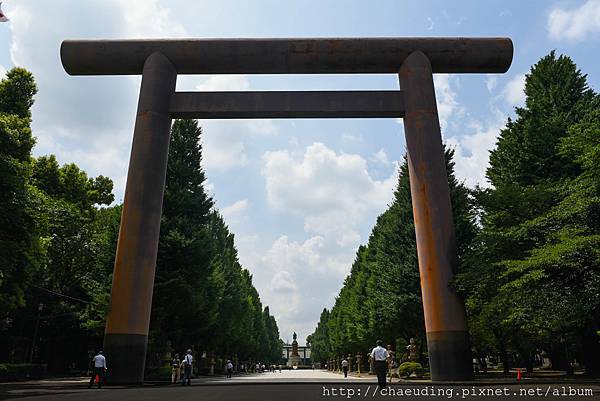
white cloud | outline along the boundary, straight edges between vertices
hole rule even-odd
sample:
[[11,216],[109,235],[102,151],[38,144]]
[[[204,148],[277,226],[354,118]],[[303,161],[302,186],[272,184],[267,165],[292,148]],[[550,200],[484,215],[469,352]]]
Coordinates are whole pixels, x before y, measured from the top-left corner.
[[498,76],[496,75],[490,75],[486,80],[486,86],[488,90],[490,93],[494,90],[497,85],[498,80]]
[[464,181],[468,186],[473,187],[478,184],[483,187],[487,187],[490,185],[485,176],[489,161],[489,151],[494,147],[501,128],[504,126],[507,117],[495,109],[495,117],[490,121],[484,124],[477,122],[473,122],[466,127],[464,135],[455,137],[446,138],[447,145],[455,149],[455,171],[457,178]]
[[273,277],[270,283],[271,289],[276,293],[287,294],[292,293],[296,290],[296,286],[292,278],[292,275],[287,271],[283,270],[276,273]]
[[561,40],[563,39],[575,41],[584,40],[588,35],[600,33],[600,0],[589,0],[579,7],[569,10],[559,8],[555,8],[549,13],[547,26],[550,39]]
[[383,148],[382,148],[372,156],[371,160],[374,162],[387,166],[391,164],[390,160],[388,158],[387,154]]
[[371,209],[382,210],[391,199],[396,179],[396,171],[387,179],[382,181],[374,180],[368,173],[366,160],[355,154],[338,154],[321,143],[314,143],[306,148],[306,152],[300,157],[290,154],[287,150],[266,152],[263,157],[263,174],[266,178],[267,196],[269,203],[278,210],[287,211],[303,218],[305,231],[335,238],[339,246],[350,245],[357,246],[361,239],[356,230],[356,224]]
[[442,134],[444,134],[449,124],[450,118],[453,116],[462,116],[464,113],[464,108],[457,100],[458,95],[454,87],[458,86],[458,77],[447,74],[434,74],[434,84],[439,118]]
[[0,65],[0,80],[6,77],[5,76],[5,75],[7,71],[5,67],[2,65]]
[[245,255],[241,260],[244,266],[249,267],[264,304],[268,304],[272,314],[276,316],[281,337],[285,339],[295,331],[299,334],[299,342],[303,343],[304,338],[313,331],[316,326],[320,312],[324,306],[332,305],[340,285],[350,270],[354,249],[346,249],[342,252],[335,252],[325,238],[317,235],[300,242],[291,240],[286,234],[276,238],[264,252],[257,251],[260,246],[258,237],[240,238],[237,243],[241,255]]
[[175,20],[171,18],[171,11],[168,7],[160,6],[158,0],[114,0],[114,3],[120,8],[124,22],[123,29],[128,33],[127,37],[140,38],[186,37],[186,32],[183,26]]
[[428,20],[429,26],[428,25],[427,30],[433,30],[434,26],[434,22],[432,18],[431,17],[427,17],[427,22]]
[[525,74],[520,74],[513,77],[507,84],[502,93],[504,99],[509,105],[514,106],[522,106],[525,102],[526,97],[524,92],[525,84],[526,79]]
[[[364,139],[362,135],[359,134],[343,133],[341,135],[341,143],[345,145],[354,146],[361,145],[364,143]],[[397,119],[400,123],[403,119]]]
[[242,199],[244,200],[239,200],[232,204],[221,209],[221,213],[227,222],[230,223],[234,219],[238,217],[244,213],[248,209],[249,203],[247,199]]

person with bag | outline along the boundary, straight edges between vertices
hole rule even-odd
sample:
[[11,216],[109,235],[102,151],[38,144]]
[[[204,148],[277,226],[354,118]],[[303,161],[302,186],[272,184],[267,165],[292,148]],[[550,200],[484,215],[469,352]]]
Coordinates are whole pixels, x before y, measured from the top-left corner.
[[182,386],[186,384],[186,380],[188,386],[191,385],[191,381],[192,367],[193,361],[192,352],[190,348],[189,350],[188,348],[186,356],[185,354],[181,367],[182,365],[184,372],[183,378],[181,384]]
[[99,390],[101,388],[105,373],[107,369],[106,359],[104,356],[102,351],[99,351],[97,355],[93,359],[93,368],[88,388],[92,388],[94,381],[97,380]]

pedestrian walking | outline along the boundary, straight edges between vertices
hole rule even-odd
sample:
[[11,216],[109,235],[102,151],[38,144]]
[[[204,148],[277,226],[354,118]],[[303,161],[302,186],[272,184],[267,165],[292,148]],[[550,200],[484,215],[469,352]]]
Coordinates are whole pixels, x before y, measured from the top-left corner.
[[181,374],[181,361],[178,353],[176,353],[172,361],[172,379],[171,383],[174,384],[178,382],[179,382]]
[[182,386],[186,384],[186,381],[188,386],[191,385],[191,379],[193,360],[192,353],[191,349],[188,349],[186,354],[183,359],[182,364],[184,374],[181,383]]
[[341,363],[343,372],[344,373],[344,377],[347,378],[348,370],[349,366],[348,362],[346,358],[344,358]]
[[386,376],[388,352],[382,345],[384,343],[380,340],[376,341],[377,346],[371,351],[371,355],[374,365],[374,369],[377,375],[378,380],[378,384],[381,389],[386,388]]
[[280,363],[278,366],[279,373],[282,373],[282,366]]
[[98,377],[98,388],[100,389],[102,385],[107,368],[106,359],[104,356],[102,351],[99,351],[97,355],[93,359],[93,367],[91,376],[88,388],[92,388],[95,379]]
[[227,374],[227,378],[232,378],[233,369],[233,365],[231,361],[229,360],[228,359],[226,366]]

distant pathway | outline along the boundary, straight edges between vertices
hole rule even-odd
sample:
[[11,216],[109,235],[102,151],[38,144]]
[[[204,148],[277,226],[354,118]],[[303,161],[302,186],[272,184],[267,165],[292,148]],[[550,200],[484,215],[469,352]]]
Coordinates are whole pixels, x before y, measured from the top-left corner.
[[268,372],[256,374],[244,374],[242,373],[235,375],[230,379],[222,377],[214,378],[207,378],[199,379],[204,383],[223,383],[225,382],[236,383],[259,382],[257,383],[272,382],[303,382],[307,383],[314,382],[326,382],[333,381],[337,382],[363,380],[371,380],[376,381],[375,376],[362,375],[360,378],[355,376],[350,375],[345,379],[342,373],[333,373],[326,370],[321,370],[299,369],[297,370],[285,370],[273,372]]

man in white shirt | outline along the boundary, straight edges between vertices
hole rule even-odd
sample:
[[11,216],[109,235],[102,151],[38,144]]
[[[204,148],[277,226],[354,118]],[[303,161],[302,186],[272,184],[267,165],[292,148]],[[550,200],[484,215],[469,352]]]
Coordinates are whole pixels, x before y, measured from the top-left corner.
[[182,387],[186,382],[187,380],[187,386],[191,385],[191,380],[192,368],[193,360],[192,353],[191,349],[188,349],[187,352],[182,361],[182,365],[184,369],[184,374],[183,379],[181,383]]
[[348,371],[349,367],[349,364],[346,358],[344,358],[341,363],[343,372],[344,373],[344,377],[347,378]]
[[93,359],[93,366],[92,373],[88,388],[91,388],[97,375],[98,377],[98,388],[101,389],[103,378],[104,380],[104,375],[107,369],[106,359],[104,356],[102,351],[99,351],[97,355]]
[[381,389],[386,388],[387,359],[389,355],[387,350],[381,345],[384,343],[380,340],[376,341],[377,346],[372,350],[371,355],[374,362],[374,368],[378,378],[378,384]]
[[232,376],[233,371],[233,367],[234,367],[231,361],[232,360],[228,360],[226,366],[227,374],[227,378],[231,378]]

